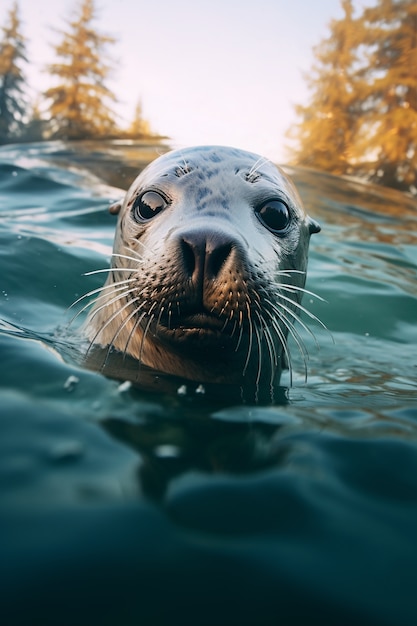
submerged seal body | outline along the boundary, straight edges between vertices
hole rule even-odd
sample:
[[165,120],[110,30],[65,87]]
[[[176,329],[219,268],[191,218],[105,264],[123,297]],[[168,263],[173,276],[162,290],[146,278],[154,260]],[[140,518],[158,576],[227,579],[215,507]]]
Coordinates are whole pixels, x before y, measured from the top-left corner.
[[107,280],[88,316],[86,332],[92,346],[99,345],[128,356],[153,369],[203,383],[243,384],[249,380],[257,385],[278,383],[282,368],[291,360],[286,343],[289,333],[298,342],[294,327],[304,289],[310,234],[321,229],[306,215],[295,187],[281,169],[257,155],[233,148],[205,146],[170,152],[152,162],[133,182],[122,203],[113,206],[113,212],[119,213],[111,266]]

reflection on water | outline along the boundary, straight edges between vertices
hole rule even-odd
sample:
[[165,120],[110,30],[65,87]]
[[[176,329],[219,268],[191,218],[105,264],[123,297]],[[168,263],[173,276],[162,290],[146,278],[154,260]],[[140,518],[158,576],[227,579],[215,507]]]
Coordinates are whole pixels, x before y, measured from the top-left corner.
[[277,464],[281,452],[271,450],[270,438],[276,428],[267,425],[254,428],[244,424],[219,424],[212,421],[191,420],[186,424],[167,422],[163,423],[151,421],[143,425],[132,425],[122,421],[109,419],[103,422],[103,427],[116,438],[132,447],[140,453],[141,463],[138,477],[140,488],[148,498],[160,500],[165,496],[170,484],[181,475],[190,472],[229,474],[251,473]]
[[309,380],[304,384],[302,359],[293,345],[296,374],[293,388],[284,374],[282,394],[273,405],[255,404],[229,389],[202,388],[148,373],[148,389],[137,389],[79,365],[83,347],[70,321],[74,313],[67,308],[81,295],[102,285],[102,276],[84,273],[108,266],[116,220],[106,210],[146,162],[165,147],[51,143],[3,147],[0,151],[0,338],[1,362],[0,471],[2,540],[0,564],[5,600],[1,602],[10,624],[197,624],[239,626],[286,624],[416,624],[415,583],[417,507],[417,202],[396,192],[303,169],[290,169],[310,214],[321,222],[324,231],[312,240],[307,288],[325,298],[306,297],[303,302],[331,331],[314,326],[320,349],[307,334]]

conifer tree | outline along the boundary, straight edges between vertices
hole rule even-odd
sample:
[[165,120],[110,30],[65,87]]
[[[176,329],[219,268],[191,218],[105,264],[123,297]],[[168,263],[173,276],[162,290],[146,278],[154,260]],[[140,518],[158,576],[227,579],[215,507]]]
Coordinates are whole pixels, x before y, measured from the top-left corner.
[[295,162],[335,173],[357,173],[386,185],[417,192],[417,4],[415,0],[376,0],[374,5],[365,9],[359,18],[353,20],[351,0],[341,0],[345,15],[343,19],[331,22],[331,36],[320,44],[315,50],[316,64],[308,81],[312,95],[309,105],[295,107],[302,120],[290,135],[298,140],[298,147],[294,150]]
[[62,41],[55,49],[60,61],[49,66],[49,73],[58,77],[58,85],[47,90],[46,97],[51,99],[50,109],[52,136],[73,139],[107,137],[113,135],[116,130],[115,115],[110,106],[116,99],[104,82],[109,75],[111,68],[103,56],[106,45],[115,41],[112,37],[102,35],[93,29],[91,24],[95,18],[94,0],[82,0],[78,17],[68,23],[69,29],[62,33]]
[[374,7],[365,9],[363,17],[366,29],[365,42],[369,48],[369,56],[367,65],[363,72],[367,86],[366,91],[362,96],[362,107],[364,114],[363,136],[360,141],[359,150],[364,155],[365,167],[364,171],[383,184],[406,189],[417,187],[417,4],[415,0],[380,0]]
[[295,162],[338,174],[346,173],[351,156],[355,130],[358,122],[357,93],[359,86],[355,81],[355,65],[357,61],[357,50],[360,40],[361,26],[353,16],[352,0],[342,0],[341,4],[344,12],[344,17],[339,20],[333,20],[330,24],[330,36],[313,49],[316,62],[307,80],[311,95],[310,103],[306,106],[300,105],[296,106],[296,110],[302,121],[290,130],[289,136],[297,140],[298,144],[294,151]]
[[48,134],[48,125],[46,121],[43,117],[40,107],[38,98],[36,99],[32,105],[31,115],[29,120],[25,126],[22,135],[22,139],[27,142],[33,142],[42,141]]
[[142,105],[141,101],[139,100],[136,106],[133,120],[128,130],[128,136],[133,138],[137,138],[148,137],[152,135],[150,128],[149,122],[143,118],[143,114]]
[[17,3],[15,3],[8,16],[8,23],[2,28],[3,37],[0,43],[0,143],[7,143],[18,138],[24,124],[27,107],[27,103],[24,92],[25,79],[21,64],[27,62],[25,40],[20,31],[21,25]]

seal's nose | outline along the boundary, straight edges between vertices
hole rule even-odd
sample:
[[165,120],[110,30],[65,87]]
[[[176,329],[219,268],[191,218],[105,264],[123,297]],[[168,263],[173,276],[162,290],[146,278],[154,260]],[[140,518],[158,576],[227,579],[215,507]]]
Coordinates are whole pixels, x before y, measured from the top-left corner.
[[236,244],[228,234],[218,231],[196,230],[182,233],[179,241],[182,258],[183,267],[188,276],[196,285],[201,284],[206,280],[212,280],[218,278],[225,264]]

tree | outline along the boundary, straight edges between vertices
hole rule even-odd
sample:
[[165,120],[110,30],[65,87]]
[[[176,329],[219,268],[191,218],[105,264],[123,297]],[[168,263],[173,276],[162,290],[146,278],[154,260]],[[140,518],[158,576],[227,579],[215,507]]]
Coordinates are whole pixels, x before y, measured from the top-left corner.
[[63,37],[61,42],[55,49],[61,61],[49,66],[49,72],[59,78],[59,84],[47,90],[46,97],[51,99],[50,109],[52,136],[73,139],[105,137],[113,135],[116,129],[115,115],[111,108],[111,103],[117,100],[104,83],[112,68],[101,58],[106,45],[115,41],[112,37],[99,34],[90,26],[95,17],[95,9],[93,0],[83,0],[80,6],[79,16],[68,24],[69,30],[61,33]]
[[294,151],[295,161],[299,164],[316,167],[337,174],[345,173],[352,157],[352,149],[359,116],[357,104],[357,92],[359,88],[355,74],[355,68],[358,62],[358,47],[360,42],[361,24],[353,16],[352,0],[342,0],[341,4],[344,12],[344,17],[339,20],[333,20],[330,24],[330,36],[313,49],[316,62],[307,81],[312,94],[310,102],[307,106],[300,105],[296,106],[296,112],[301,118],[301,122],[290,130],[289,136],[296,139],[298,144]]
[[330,23],[331,36],[320,44],[314,51],[317,62],[313,69],[312,77],[308,79],[312,96],[309,105],[295,107],[302,120],[291,133],[299,142],[295,152],[295,162],[338,174],[355,173],[389,186],[417,192],[417,3],[413,0],[378,0],[375,5],[364,9],[360,18],[353,19],[352,0],[341,0],[345,18]]
[[27,111],[27,104],[24,94],[25,79],[21,64],[27,62],[25,40],[20,31],[21,23],[19,17],[18,6],[16,2],[8,14],[8,23],[2,28],[3,38],[0,44],[0,143],[7,143],[18,138],[24,124]]
[[27,122],[22,130],[21,137],[21,141],[30,142],[42,141],[48,134],[48,126],[47,122],[43,117],[40,108],[38,99],[32,105],[31,115],[29,121]]
[[417,186],[417,3],[413,0],[380,0],[376,6],[365,9],[363,17],[366,29],[366,37],[364,41],[369,49],[367,67],[361,72],[367,83],[366,91],[362,96],[362,107],[364,118],[363,135],[360,148],[363,154],[362,169],[373,179],[386,185],[407,189]]
[[146,119],[143,118],[142,104],[140,100],[139,100],[136,106],[133,120],[127,132],[128,137],[137,138],[150,137],[152,134],[149,123]]

